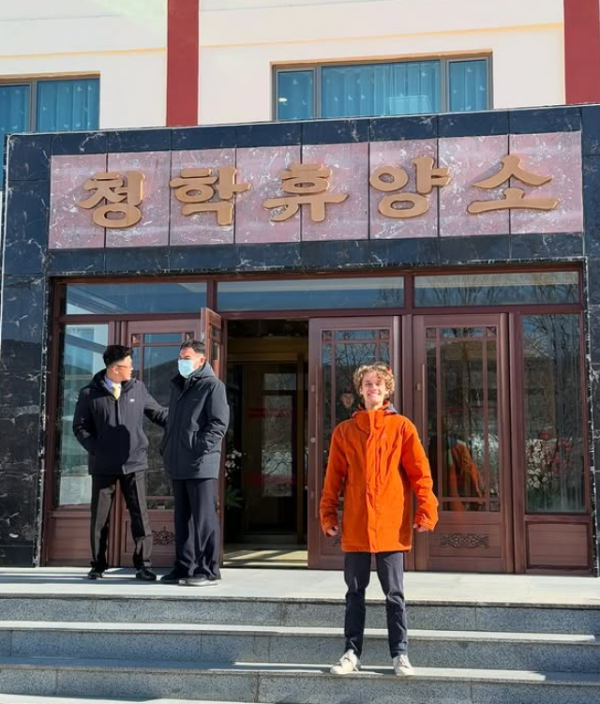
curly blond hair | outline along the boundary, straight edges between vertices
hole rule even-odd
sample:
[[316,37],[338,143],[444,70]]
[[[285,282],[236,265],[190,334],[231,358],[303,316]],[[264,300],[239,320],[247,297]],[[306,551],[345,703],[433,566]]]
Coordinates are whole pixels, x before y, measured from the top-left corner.
[[387,363],[381,362],[377,362],[373,364],[360,366],[354,373],[353,378],[354,385],[357,392],[360,396],[364,376],[370,373],[376,373],[379,379],[381,379],[385,382],[386,390],[388,398],[393,395],[395,388],[395,380],[393,374]]

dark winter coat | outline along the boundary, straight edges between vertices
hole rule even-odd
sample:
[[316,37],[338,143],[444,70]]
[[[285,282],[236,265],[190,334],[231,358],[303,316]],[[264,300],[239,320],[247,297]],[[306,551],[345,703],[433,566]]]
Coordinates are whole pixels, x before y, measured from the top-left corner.
[[157,403],[141,381],[133,379],[122,384],[120,397],[118,402],[104,384],[105,372],[101,371],[95,375],[91,382],[80,391],[73,419],[73,431],[78,441],[88,451],[88,468],[90,474],[103,475],[114,475],[127,474],[148,469],[147,451],[148,440],[143,430],[143,415],[162,427],[166,426],[168,410]]
[[221,447],[229,422],[229,411],[224,384],[217,378],[209,363],[206,363],[186,379],[179,374],[172,380],[172,387],[167,428],[161,449],[166,470],[174,480],[218,477],[220,466]]

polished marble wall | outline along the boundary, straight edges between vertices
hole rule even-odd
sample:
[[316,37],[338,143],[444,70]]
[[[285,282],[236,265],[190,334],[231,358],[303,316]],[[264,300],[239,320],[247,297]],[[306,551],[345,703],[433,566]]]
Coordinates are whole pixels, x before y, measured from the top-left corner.
[[[51,280],[55,276],[134,275],[283,271],[312,272],[336,270],[373,271],[398,267],[432,267],[483,264],[530,264],[583,261],[587,275],[589,378],[592,473],[600,446],[600,105],[470,114],[193,128],[18,136],[9,138],[7,160],[5,247],[2,265],[2,311],[0,359],[0,565],[29,565],[38,563],[43,498],[46,396]],[[314,160],[334,155],[352,178],[348,160],[368,151],[372,165],[401,149],[404,141],[405,158],[412,158],[413,142],[430,143],[468,180],[472,175],[475,147],[483,155],[498,155],[510,141],[534,159],[554,159],[556,176],[570,205],[552,215],[552,227],[539,231],[526,212],[494,214],[482,228],[464,216],[464,206],[448,186],[440,195],[434,214],[399,235],[361,202],[343,218],[357,221],[352,231],[333,218],[325,229],[288,220],[279,229],[257,217],[268,188],[265,165],[278,169],[285,161],[281,154],[302,152]],[[165,230],[165,212],[173,207],[166,182],[180,163],[193,164],[200,151],[222,158],[235,149],[238,168],[252,170],[258,178],[247,198],[238,200],[235,228],[206,228],[200,238],[188,220],[172,215]],[[151,226],[132,228],[127,234],[90,226],[89,211],[76,211],[73,226],[67,194],[91,168],[136,164],[153,169],[158,178],[149,185],[158,201]],[[577,203],[583,179],[583,226]],[[357,183],[362,188],[364,174],[359,173]]]

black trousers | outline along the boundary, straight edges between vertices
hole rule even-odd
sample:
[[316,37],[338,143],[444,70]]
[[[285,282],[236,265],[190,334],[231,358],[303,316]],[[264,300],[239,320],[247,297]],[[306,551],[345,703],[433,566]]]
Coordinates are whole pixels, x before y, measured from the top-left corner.
[[107,553],[110,513],[114,500],[117,482],[119,482],[131,520],[131,529],[135,547],[133,558],[133,563],[136,569],[150,566],[150,561],[153,543],[153,536],[147,510],[145,472],[140,471],[124,475],[92,475],[91,526],[91,535],[92,565],[96,570],[104,571],[108,568]]
[[[404,560],[404,552],[383,552],[375,554],[377,574],[385,596],[389,646],[391,658],[407,653],[408,640],[406,610],[403,584]],[[345,633],[346,642],[345,651],[352,650],[360,657],[362,653],[366,611],[365,602],[365,592],[370,580],[371,554],[362,552],[350,552],[345,554],[344,576],[348,590],[346,596]]]
[[173,480],[174,515],[176,546],[176,555],[175,570],[181,577],[194,576],[203,576],[209,579],[220,579],[219,559],[220,555],[220,533],[217,515],[217,479],[189,479],[185,480]]

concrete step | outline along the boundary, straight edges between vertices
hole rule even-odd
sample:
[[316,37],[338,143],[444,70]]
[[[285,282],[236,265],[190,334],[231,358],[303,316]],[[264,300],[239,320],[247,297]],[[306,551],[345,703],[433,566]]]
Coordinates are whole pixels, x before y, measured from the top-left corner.
[[206,700],[238,702],[300,702],[304,704],[397,704],[400,700],[405,704],[541,704],[600,704],[600,674],[585,674],[500,670],[465,670],[434,668],[416,668],[415,677],[401,678],[394,676],[391,668],[379,668],[344,677],[329,675],[324,665],[240,663],[195,663],[133,662],[118,660],[97,660],[93,662],[76,659],[14,657],[0,659],[0,691],[6,694],[22,694],[48,697],[91,697],[137,699],[161,698],[194,699],[201,693]]
[[[85,698],[57,697],[50,697],[12,694],[6,695],[0,693],[0,704],[140,704],[140,700],[112,699],[100,699],[95,697],[92,699]],[[242,704],[238,702],[221,702],[193,699],[194,700],[186,699],[186,704]],[[159,698],[161,699],[152,699],[152,704],[181,704],[181,700]]]
[[[34,594],[26,595],[18,591],[0,596],[0,614],[13,620],[104,622],[116,623],[121,622],[191,624],[197,623],[226,625],[233,624],[278,626],[339,627],[343,622],[344,606],[343,599],[231,597],[188,588],[172,589],[164,595],[143,595],[143,584],[137,593],[122,596],[103,594]],[[473,602],[429,602],[408,599],[409,624],[412,628],[432,630],[586,634],[600,634],[600,598],[597,605],[553,604],[549,605]],[[367,625],[376,628],[385,628],[385,604],[381,599],[367,602]]]
[[[249,626],[230,625],[222,626],[208,625],[126,624],[34,622],[0,622],[0,656],[34,657],[46,654],[61,657],[124,659],[143,662],[149,659],[162,662],[255,662],[311,664],[315,662],[335,663],[343,650],[343,630],[339,628]],[[502,669],[600,673],[600,639],[593,635],[495,633],[460,631],[410,630],[410,654],[413,664],[421,667],[487,669],[491,664],[501,665]],[[386,629],[366,629],[363,663],[369,666],[387,666],[390,661]]]

